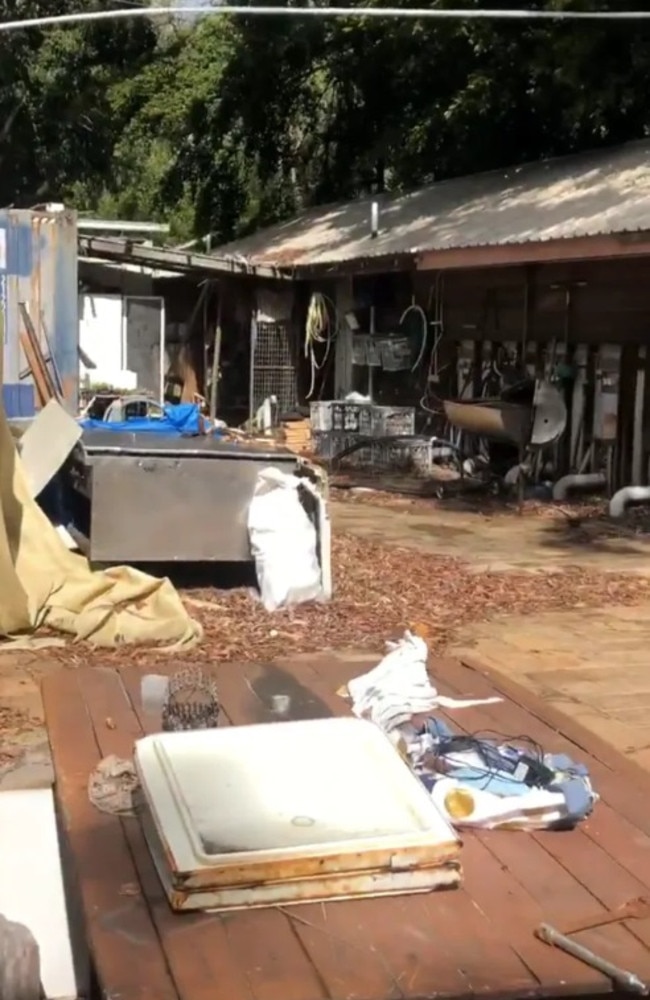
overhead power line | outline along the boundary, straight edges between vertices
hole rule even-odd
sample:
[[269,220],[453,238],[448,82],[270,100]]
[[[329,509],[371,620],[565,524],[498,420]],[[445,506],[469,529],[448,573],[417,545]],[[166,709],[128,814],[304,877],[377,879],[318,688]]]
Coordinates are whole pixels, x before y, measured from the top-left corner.
[[37,17],[12,21],[0,22],[0,32],[111,20],[118,20],[130,18],[153,18],[174,16],[180,13],[206,17],[226,15],[261,16],[287,16],[301,18],[327,18],[334,17],[364,19],[449,19],[530,21],[534,20],[571,21],[641,21],[650,20],[650,11],[641,12],[629,11],[588,11],[518,10],[483,10],[415,8],[335,7],[319,7],[247,6],[223,4],[213,7],[191,5],[175,7],[144,7]]

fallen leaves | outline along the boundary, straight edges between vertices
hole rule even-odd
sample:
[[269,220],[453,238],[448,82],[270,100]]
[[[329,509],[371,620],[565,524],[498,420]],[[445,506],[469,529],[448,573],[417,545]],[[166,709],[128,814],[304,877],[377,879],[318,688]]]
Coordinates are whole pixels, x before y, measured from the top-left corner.
[[[648,581],[637,576],[608,574],[574,568],[549,574],[523,573],[477,573],[460,560],[378,542],[341,533],[333,538],[334,599],[328,604],[315,603],[272,614],[265,611],[250,588],[216,591],[210,587],[186,588],[181,592],[206,631],[203,644],[188,654],[193,662],[264,661],[290,654],[313,652],[346,647],[382,651],[385,640],[399,636],[407,626],[426,636],[432,650],[441,651],[464,626],[505,614],[522,614],[615,604],[633,604],[648,599]],[[124,647],[112,651],[84,648],[83,663],[88,666],[130,662],[153,666],[163,656],[157,649]],[[65,651],[51,649],[49,656],[65,659]]]

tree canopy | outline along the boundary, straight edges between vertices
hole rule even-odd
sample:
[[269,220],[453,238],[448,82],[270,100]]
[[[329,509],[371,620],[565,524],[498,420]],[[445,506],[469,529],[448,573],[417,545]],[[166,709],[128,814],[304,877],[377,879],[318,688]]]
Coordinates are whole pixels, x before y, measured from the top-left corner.
[[[199,20],[176,16],[155,25],[143,18],[0,35],[0,204],[22,206],[53,199],[110,217],[168,221],[177,239],[212,233],[216,242],[287,217],[309,205],[385,190],[402,190],[431,181],[643,137],[649,134],[650,23],[443,21],[215,17]],[[0,0],[0,19],[55,13],[107,6],[87,0]],[[621,5],[590,0],[539,0],[527,4],[532,9],[620,9]],[[486,0],[465,0],[463,6],[487,9],[505,4]],[[645,10],[647,3],[626,1],[625,9]],[[433,6],[456,7],[458,0],[437,0]],[[419,6],[419,0],[396,0],[404,6]],[[389,0],[363,0],[376,6]]]

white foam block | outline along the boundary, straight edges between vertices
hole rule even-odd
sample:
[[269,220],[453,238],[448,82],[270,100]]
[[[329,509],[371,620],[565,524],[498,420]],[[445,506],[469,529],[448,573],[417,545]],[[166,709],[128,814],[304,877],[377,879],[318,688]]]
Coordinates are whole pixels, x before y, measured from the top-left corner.
[[53,796],[51,789],[0,791],[0,910],[8,919],[22,923],[29,928],[39,944],[42,983],[47,1000],[70,1000],[78,995],[66,907]]

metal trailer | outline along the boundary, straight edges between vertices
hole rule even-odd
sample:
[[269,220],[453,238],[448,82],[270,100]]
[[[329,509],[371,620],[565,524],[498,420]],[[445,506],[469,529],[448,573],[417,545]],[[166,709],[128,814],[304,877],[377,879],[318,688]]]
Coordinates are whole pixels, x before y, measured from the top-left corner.
[[317,501],[317,492],[307,470],[291,451],[245,442],[227,442],[211,438],[200,439],[139,432],[86,430],[71,457],[68,473],[75,508],[73,519],[80,546],[94,563],[246,562],[251,559],[247,528],[247,512],[258,473],[268,466],[305,476],[305,486],[300,498],[317,526],[321,549],[321,564],[329,575],[329,524],[323,524],[323,505]]

